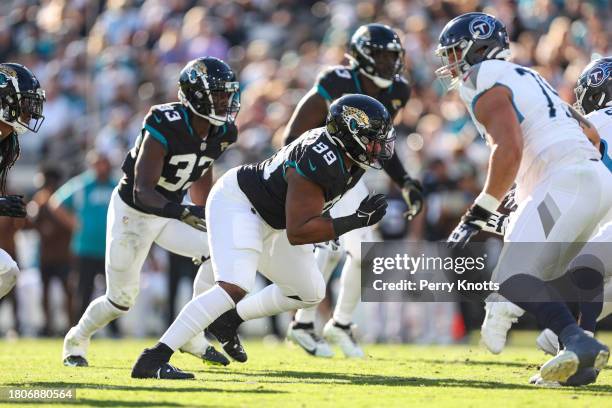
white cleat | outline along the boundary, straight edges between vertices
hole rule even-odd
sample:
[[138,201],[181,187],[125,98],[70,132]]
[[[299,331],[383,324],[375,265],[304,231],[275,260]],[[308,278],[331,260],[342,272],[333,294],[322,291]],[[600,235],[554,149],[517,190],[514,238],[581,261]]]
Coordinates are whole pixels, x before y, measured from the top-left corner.
[[545,329],[537,336],[536,342],[537,348],[541,350],[547,354],[555,356],[559,350],[559,343],[557,335],[553,331],[549,329]]
[[86,356],[87,352],[90,342],[90,338],[84,339],[80,338],[76,333],[76,327],[72,327],[66,335],[64,339],[62,357],[64,364],[71,366],[75,365],[72,361],[76,358],[79,360],[86,360]]
[[334,354],[329,345],[326,341],[315,333],[313,324],[300,324],[293,321],[289,326],[287,333],[287,339],[301,347],[303,349],[309,354],[316,357],[329,358],[333,357]]
[[524,310],[510,302],[506,301],[501,301],[497,302],[487,302],[485,305],[486,314],[481,329],[481,337],[483,342],[489,351],[494,354],[499,354],[504,349],[507,338],[507,334],[513,323],[517,322],[519,317],[524,314]]
[[539,373],[532,376],[529,381],[530,384],[545,388],[558,388],[562,386],[559,382],[555,381],[547,381],[543,379]]
[[354,338],[354,330],[357,325],[352,324],[347,327],[340,327],[335,323],[333,319],[330,319],[325,326],[323,330],[323,337],[331,343],[336,344],[340,347],[347,358],[363,358],[365,355],[363,351]]

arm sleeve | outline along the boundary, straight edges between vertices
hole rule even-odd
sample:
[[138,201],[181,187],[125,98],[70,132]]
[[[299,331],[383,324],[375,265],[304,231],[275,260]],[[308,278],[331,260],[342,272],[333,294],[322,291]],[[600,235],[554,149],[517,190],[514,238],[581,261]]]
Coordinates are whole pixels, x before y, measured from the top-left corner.
[[383,163],[383,168],[392,180],[401,188],[405,181],[409,176],[401,162],[395,150],[391,158]]

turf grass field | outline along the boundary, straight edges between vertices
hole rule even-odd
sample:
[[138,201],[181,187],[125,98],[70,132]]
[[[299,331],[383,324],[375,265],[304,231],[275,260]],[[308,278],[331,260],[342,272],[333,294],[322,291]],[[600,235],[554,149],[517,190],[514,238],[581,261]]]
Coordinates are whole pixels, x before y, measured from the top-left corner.
[[[565,407],[612,407],[612,369],[603,370],[596,384],[581,388],[542,389],[528,384],[529,378],[548,357],[532,346],[536,333],[516,333],[511,346],[498,356],[491,355],[478,344],[447,346],[386,345],[370,345],[366,347],[367,360],[346,360],[338,355],[331,360],[315,359],[296,347],[283,344],[269,345],[256,340],[245,342],[250,361],[244,364],[234,362],[228,367],[207,367],[191,356],[177,353],[170,363],[196,375],[196,380],[186,381],[133,380],[129,376],[132,363],[143,348],[152,344],[155,340],[117,340],[93,339],[89,353],[90,368],[70,368],[60,365],[61,339],[45,340],[32,339],[0,342],[0,386],[11,387],[76,388],[76,399],[68,402],[53,402],[53,406],[189,407],[194,406],[219,407],[400,407],[428,406],[443,407]],[[22,401],[19,406],[40,407],[43,403]],[[612,334],[600,337],[609,345],[612,341]],[[6,399],[0,405],[8,407]]]

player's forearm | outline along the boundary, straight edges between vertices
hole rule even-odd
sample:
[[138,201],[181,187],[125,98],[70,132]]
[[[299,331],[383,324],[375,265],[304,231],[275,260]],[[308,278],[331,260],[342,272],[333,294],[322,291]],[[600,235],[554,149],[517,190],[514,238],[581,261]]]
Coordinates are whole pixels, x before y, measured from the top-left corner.
[[288,226],[286,231],[289,242],[293,245],[300,245],[323,242],[329,241],[335,239],[336,235],[331,218],[324,216],[319,216],[313,218],[298,226]]
[[180,204],[171,202],[153,188],[136,185],[134,189],[134,202],[142,209],[152,214],[168,218],[174,218],[179,219],[182,212],[183,208]]
[[514,183],[520,164],[522,156],[522,149],[518,146],[509,143],[507,146],[494,145],[490,157],[488,173],[483,192],[495,198],[501,202]]

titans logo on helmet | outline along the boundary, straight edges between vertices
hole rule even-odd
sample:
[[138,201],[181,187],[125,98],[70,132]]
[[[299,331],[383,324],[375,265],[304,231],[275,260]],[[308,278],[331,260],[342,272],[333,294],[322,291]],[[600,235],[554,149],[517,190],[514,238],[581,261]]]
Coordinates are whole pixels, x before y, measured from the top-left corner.
[[495,26],[495,20],[488,16],[482,16],[473,20],[469,25],[469,30],[472,35],[475,39],[485,39],[489,38],[493,34]]
[[599,66],[594,69],[589,73],[588,80],[588,85],[595,87],[600,86],[609,76],[612,69],[612,64],[606,64],[608,65]]

